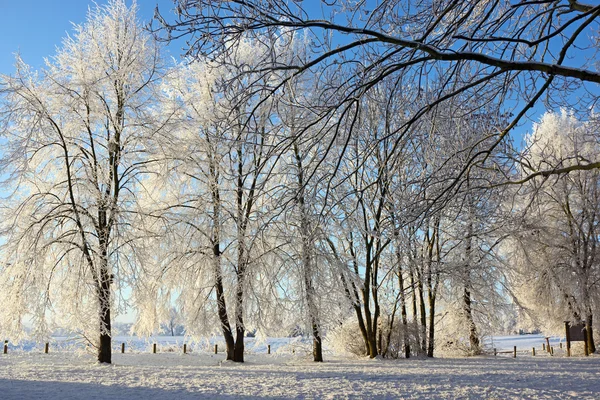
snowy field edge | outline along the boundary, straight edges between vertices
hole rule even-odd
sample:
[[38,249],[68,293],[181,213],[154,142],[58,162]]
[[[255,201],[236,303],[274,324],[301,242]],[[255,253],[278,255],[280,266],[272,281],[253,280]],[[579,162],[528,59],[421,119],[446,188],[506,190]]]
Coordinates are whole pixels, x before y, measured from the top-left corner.
[[[313,363],[307,353],[301,350],[301,339],[269,339],[260,341],[256,351],[268,342],[273,343],[273,354],[249,351],[245,364],[226,362],[223,353],[212,354],[208,351],[198,351],[185,355],[181,352],[115,352],[112,365],[98,365],[92,352],[58,350],[45,354],[38,350],[28,351],[16,350],[0,356],[0,398],[5,399],[186,399],[211,398],[234,399],[261,398],[335,398],[480,399],[600,399],[600,356],[568,358],[558,351],[554,356],[540,352],[535,358],[529,352],[519,352],[517,359],[505,353],[497,356],[419,358],[391,360],[341,356],[328,352],[325,363]],[[505,348],[519,342],[528,347],[534,341],[541,345],[541,334],[495,338],[494,343]],[[172,341],[184,338],[158,337],[145,340],[161,342],[164,348]],[[290,343],[299,345],[297,352],[290,352]]]

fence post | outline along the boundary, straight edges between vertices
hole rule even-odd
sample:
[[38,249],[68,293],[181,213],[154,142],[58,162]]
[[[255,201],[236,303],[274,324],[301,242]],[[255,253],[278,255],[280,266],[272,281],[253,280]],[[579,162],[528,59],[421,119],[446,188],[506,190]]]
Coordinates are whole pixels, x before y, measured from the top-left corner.
[[155,342],[153,345],[153,354],[156,354],[157,350],[157,345]]
[[218,354],[218,346],[216,343],[214,346],[214,354]]
[[554,356],[552,355],[554,355],[554,351],[552,346],[550,349],[550,355]]
[[48,354],[49,350],[49,343],[47,342],[46,341],[45,346],[44,353],[47,354]]
[[125,343],[122,343],[121,346],[121,353],[124,354],[125,352]]
[[187,352],[187,344],[183,344],[183,354],[186,354]]
[[271,345],[268,345],[267,350],[267,354],[271,354]]
[[563,347],[563,343],[561,341],[559,344],[560,349],[564,348]]
[[514,346],[513,354],[513,358],[516,358],[517,352],[517,346]]
[[5,339],[4,344],[3,354],[7,354],[8,350],[8,340],[6,340]]
[[497,349],[496,348],[492,349],[494,350],[494,356],[497,356]]
[[546,352],[546,346],[544,342],[542,346],[544,352],[545,350]]
[[532,350],[532,356],[535,356],[536,355],[535,351],[535,347],[533,347]]
[[569,330],[570,324],[569,326],[569,321],[565,321],[565,335],[566,345],[567,357],[570,357],[571,355],[571,351],[570,334]]

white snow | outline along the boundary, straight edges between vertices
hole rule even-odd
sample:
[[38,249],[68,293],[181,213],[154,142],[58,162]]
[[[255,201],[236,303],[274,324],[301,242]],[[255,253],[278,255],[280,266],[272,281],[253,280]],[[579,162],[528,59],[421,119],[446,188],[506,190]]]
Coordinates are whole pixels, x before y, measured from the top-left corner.
[[[523,350],[514,360],[511,355],[460,358],[410,359],[392,360],[352,358],[326,354],[326,363],[312,363],[300,343],[294,339],[269,340],[277,350],[271,356],[262,351],[248,354],[244,364],[223,361],[223,353],[215,355],[206,350],[183,355],[179,349],[164,345],[168,338],[161,338],[163,344],[158,348],[173,351],[153,354],[148,349],[113,355],[113,365],[97,365],[93,356],[80,349],[56,350],[44,355],[41,348],[25,351],[11,349],[8,355],[0,355],[0,399],[131,399],[264,398],[400,398],[423,399],[437,398],[502,399],[596,399],[600,398],[600,356],[566,358],[559,350],[553,356],[540,352],[535,358]],[[506,343],[505,348],[512,348],[511,343],[537,339],[536,348],[541,350],[541,336],[529,336],[495,338],[495,343]],[[297,352],[293,355],[290,349],[297,345]]]

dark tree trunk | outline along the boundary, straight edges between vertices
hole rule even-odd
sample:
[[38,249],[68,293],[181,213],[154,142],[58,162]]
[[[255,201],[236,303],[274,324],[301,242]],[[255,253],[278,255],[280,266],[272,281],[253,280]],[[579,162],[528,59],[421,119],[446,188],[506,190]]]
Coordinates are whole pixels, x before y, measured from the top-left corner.
[[107,215],[104,209],[98,210],[98,221],[99,227],[98,236],[101,255],[98,268],[97,285],[97,292],[99,304],[99,322],[100,334],[98,346],[98,362],[110,364],[112,360],[111,353],[111,292],[112,276],[108,269],[108,244],[109,230],[107,226]]
[[111,316],[110,293],[111,278],[106,266],[104,264],[101,268],[100,275],[101,282],[98,287],[99,305],[99,313],[100,333],[98,349],[98,362],[111,364]]
[[[222,330],[226,345],[226,360],[234,360],[234,339],[229,321],[225,299],[224,290],[220,268],[219,258],[215,258],[216,285],[215,283],[217,299],[218,314]],[[218,254],[218,245],[215,245]]]
[[226,360],[234,360],[234,339],[229,320],[225,298],[221,267],[220,235],[221,221],[221,206],[218,171],[216,167],[216,161],[210,157],[209,169],[211,181],[211,198],[213,207],[212,224],[212,233],[211,237],[212,247],[213,266],[215,277],[215,286],[217,302],[218,315],[226,345]]
[[322,343],[320,329],[320,324],[316,300],[316,295],[313,280],[313,246],[309,214],[305,203],[304,190],[305,185],[304,172],[301,153],[297,142],[294,142],[293,147],[297,170],[298,188],[297,199],[300,212],[300,231],[302,242],[302,265],[304,277],[305,291],[313,340],[313,361],[318,362],[323,362],[322,347]]
[[435,335],[435,308],[436,296],[430,292],[429,295],[429,334],[427,354],[428,357],[434,357],[434,351],[435,341],[434,343]]
[[412,323],[415,328],[415,348],[417,353],[418,353],[420,338],[419,340],[418,319],[418,311],[417,290],[415,277],[414,275],[415,273],[411,268],[410,273],[410,282],[412,290],[411,294],[412,308],[411,306],[412,316]]
[[[238,362],[244,362],[244,338],[245,330],[242,324],[241,326],[236,325],[236,338],[234,350],[234,356],[233,361]],[[241,323],[243,324],[243,320]]]
[[323,362],[323,349],[321,337],[321,334],[319,330],[319,326],[317,320],[315,316],[312,317],[312,323],[313,345],[313,361],[318,362]]
[[469,341],[472,354],[477,355],[481,353],[480,343],[477,328],[474,322],[472,312],[472,308],[471,293],[465,286],[463,295],[465,318],[466,316],[468,331],[469,329]]
[[593,328],[593,315],[591,314],[590,313],[586,319],[586,329],[587,337],[588,349],[590,353],[595,353],[596,349],[594,341]]
[[318,327],[314,326],[313,327],[313,361],[318,362],[323,362],[322,347],[322,340],[320,335],[318,331]]
[[424,292],[423,283],[419,280],[418,286],[419,296],[418,294],[419,303],[420,329],[421,349],[424,354],[427,350],[427,328],[426,307],[424,297]]
[[245,272],[246,268],[245,259],[245,252],[241,246],[238,251],[238,266],[237,277],[236,300],[235,318],[236,328],[236,336],[234,348],[234,354],[233,361],[238,362],[244,362],[244,340],[245,330],[243,314],[244,288]]

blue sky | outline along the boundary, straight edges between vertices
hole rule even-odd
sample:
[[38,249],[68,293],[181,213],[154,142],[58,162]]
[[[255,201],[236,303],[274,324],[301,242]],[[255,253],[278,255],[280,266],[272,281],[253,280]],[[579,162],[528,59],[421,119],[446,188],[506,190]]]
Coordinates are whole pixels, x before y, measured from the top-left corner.
[[[12,74],[14,70],[14,54],[19,52],[26,63],[37,69],[43,66],[43,58],[56,54],[56,47],[61,45],[63,37],[72,32],[72,23],[80,24],[85,22],[88,7],[95,7],[93,0],[0,0],[0,74]],[[173,2],[169,0],[138,0],[138,17],[143,21],[151,20],[157,3],[162,13],[166,13],[172,8]],[[179,49],[175,48],[170,50],[173,56],[178,56]],[[105,4],[107,0],[96,0],[99,5]],[[130,0],[126,4],[131,5]]]

